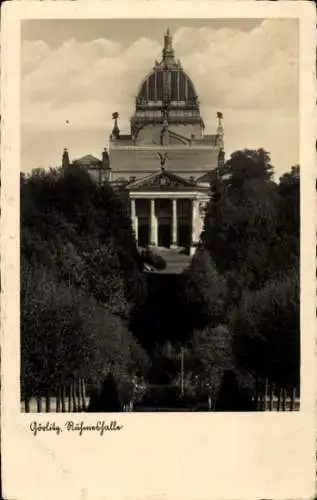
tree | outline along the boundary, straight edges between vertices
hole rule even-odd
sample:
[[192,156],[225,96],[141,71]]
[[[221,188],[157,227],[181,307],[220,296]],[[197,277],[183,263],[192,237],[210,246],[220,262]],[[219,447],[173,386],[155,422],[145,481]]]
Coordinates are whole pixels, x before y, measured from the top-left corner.
[[[145,295],[145,283],[142,273],[142,262],[137,250],[127,209],[127,199],[121,194],[117,195],[107,182],[101,186],[96,185],[85,170],[71,165],[69,168],[46,172],[39,170],[21,179],[21,215],[22,231],[21,238],[23,254],[56,269],[61,277],[78,285],[83,286],[99,300],[111,300],[113,305],[113,294],[110,289],[108,293],[110,275],[114,277],[112,283],[121,289],[124,296],[120,304],[114,304],[114,310],[127,318],[143,303]],[[107,274],[107,279],[102,286],[102,277],[104,280]]]
[[280,250],[279,255],[281,257],[277,263],[282,272],[287,272],[294,267],[299,268],[300,246],[300,169],[298,165],[292,167],[291,170],[280,177],[278,187],[279,200],[278,205],[278,219],[277,232],[279,237],[278,242]]
[[[263,149],[259,149],[255,150],[246,149],[237,151],[231,154],[231,156],[226,165],[230,177],[228,180],[228,184],[235,189],[242,187],[245,182],[251,179],[259,179],[263,181],[268,181],[272,180],[274,170],[270,160],[269,153]],[[223,171],[226,172],[226,167]]]
[[273,280],[260,290],[254,293],[246,292],[239,306],[231,311],[230,318],[230,327],[234,334],[234,344],[235,354],[241,365],[251,372],[256,373],[273,381],[284,385],[295,386],[299,384],[300,357],[300,329],[299,314],[300,310],[299,289],[299,271],[295,270],[290,274],[279,281]]
[[179,373],[180,369],[180,351],[179,346],[173,345],[169,340],[162,345],[157,345],[151,358],[151,366],[149,374],[149,380],[151,384],[172,384],[175,379]]
[[195,328],[203,328],[207,325],[216,325],[224,319],[226,311],[227,288],[225,279],[219,274],[206,249],[199,248],[193,257],[189,266],[183,273],[181,280],[181,299],[183,306],[183,313],[186,317],[185,322],[188,328],[192,330]]
[[124,381],[128,375],[140,375],[146,370],[148,361],[146,355],[120,318],[116,316],[90,296],[72,286],[66,287],[63,282],[58,283],[53,273],[45,268],[35,270],[24,261],[21,285],[21,342],[22,384],[23,390],[27,395],[34,391],[38,393],[45,390],[54,391],[74,378],[83,377],[95,384],[102,379],[111,365],[115,371],[118,381]]
[[113,375],[110,371],[100,387],[100,391],[96,391],[90,401],[88,411],[93,412],[117,412],[121,411],[122,406],[120,401],[119,396],[117,385]]
[[92,364],[94,351],[90,349],[89,338],[83,338],[82,333],[83,324],[74,297],[74,290],[66,287],[62,284],[57,283],[52,273],[43,267],[35,270],[24,261],[22,270],[21,291],[21,362],[22,366],[21,375],[22,392],[28,395],[40,394],[46,391],[53,391],[77,377],[84,376]]
[[119,385],[134,375],[141,376],[147,368],[148,358],[129,330],[131,317],[143,302],[146,290],[142,272],[142,264],[134,239],[125,199],[122,194],[118,196],[108,184],[98,187],[84,170],[70,165],[68,168],[47,171],[38,170],[27,176],[21,176],[21,316],[22,386],[24,392],[52,390],[74,377],[83,376],[95,382],[103,378],[111,362],[116,372],[116,379]]
[[205,390],[211,395],[215,396],[220,388],[223,373],[227,370],[233,370],[235,365],[232,348],[232,336],[227,326],[219,324],[215,327],[208,326],[201,330],[194,332],[192,343],[193,355],[196,361],[196,368],[195,373],[198,374],[199,379]]
[[228,411],[232,412],[243,411],[256,411],[257,407],[250,388],[243,387],[239,384],[236,373],[231,370],[225,370],[223,374],[219,391],[217,395],[215,406],[215,411]]
[[126,317],[128,313],[129,305],[125,293],[124,272],[120,265],[119,258],[116,251],[115,243],[112,238],[107,245],[103,245],[98,248],[92,253],[84,254],[83,265],[83,270],[81,275],[78,280],[78,285],[82,287],[100,303],[107,304],[113,313]]
[[271,246],[273,245],[276,232],[278,197],[276,184],[272,180],[273,170],[268,154],[262,149],[256,151],[246,150],[234,152],[224,167],[219,170],[211,185],[212,194],[205,218],[203,237],[204,244],[220,273],[228,276],[230,295],[233,288],[240,293],[234,293],[233,299],[238,300],[242,289],[246,287],[256,289],[261,287],[272,273],[272,258]]
[[[214,171],[211,176],[211,194],[206,213],[201,245],[189,268],[182,277],[184,322],[189,332],[194,332],[193,339],[194,373],[199,373],[202,378],[219,386],[224,372],[228,372],[222,384],[232,386],[233,392],[241,388],[252,389],[256,374],[282,384],[295,385],[299,384],[299,251],[300,247],[299,166],[292,167],[291,171],[283,175],[277,184],[272,180],[273,170],[268,153],[262,150],[253,151],[243,150],[232,154],[228,162]],[[224,338],[231,338],[231,347],[227,351],[229,357],[220,349],[221,343],[217,336],[217,327]],[[218,362],[210,361],[216,357],[219,351]]]

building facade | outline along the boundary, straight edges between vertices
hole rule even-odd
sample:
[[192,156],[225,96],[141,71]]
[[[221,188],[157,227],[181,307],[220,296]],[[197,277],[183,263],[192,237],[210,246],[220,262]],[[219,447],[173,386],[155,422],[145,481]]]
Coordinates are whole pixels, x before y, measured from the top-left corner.
[[[115,186],[124,185],[129,192],[131,203],[131,216],[136,238],[139,246],[187,247],[192,254],[202,231],[204,209],[209,197],[209,172],[224,161],[224,133],[221,112],[217,113],[217,126],[215,135],[206,135],[204,122],[200,112],[200,103],[193,83],[182,67],[180,61],[176,60],[169,29],[165,34],[161,61],[156,61],[153,68],[140,85],[135,101],[135,111],[130,120],[130,134],[121,134],[118,113],[113,113],[114,124],[109,143],[109,152],[104,150],[101,161],[88,154],[72,163],[86,167],[94,178],[100,182],[107,180]],[[69,161],[68,156],[64,161]]]

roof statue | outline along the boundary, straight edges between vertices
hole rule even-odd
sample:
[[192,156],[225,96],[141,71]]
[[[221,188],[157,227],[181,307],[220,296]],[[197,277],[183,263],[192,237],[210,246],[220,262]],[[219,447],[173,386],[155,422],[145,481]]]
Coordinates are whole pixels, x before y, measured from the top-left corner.
[[68,152],[67,148],[64,148],[62,159],[62,167],[65,168],[69,167],[70,165],[69,155]]
[[223,118],[223,113],[218,111],[217,114],[218,125],[217,126],[217,144],[220,149],[222,149],[224,146],[223,135],[224,137]]
[[109,154],[107,148],[104,148],[103,152],[102,153],[102,168],[106,170],[110,170],[110,165]]
[[221,133],[223,134],[223,113],[221,112],[217,112],[218,127],[217,132],[218,134]]
[[119,138],[120,134],[120,130],[118,126],[118,122],[119,114],[118,112],[113,112],[112,114],[112,118],[114,121],[114,126],[112,132],[112,136],[117,139]]
[[167,153],[167,152],[162,153],[158,152],[157,154],[160,159],[161,171],[165,170],[165,167],[167,163],[168,158]]

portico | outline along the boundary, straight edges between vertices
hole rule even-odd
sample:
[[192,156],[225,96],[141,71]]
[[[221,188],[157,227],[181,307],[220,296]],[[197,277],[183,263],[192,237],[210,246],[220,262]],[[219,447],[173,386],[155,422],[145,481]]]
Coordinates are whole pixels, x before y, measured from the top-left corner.
[[128,185],[131,202],[131,218],[136,240],[139,246],[144,247],[149,245],[154,246],[171,248],[186,247],[192,255],[196,245],[199,241],[203,226],[204,208],[208,200],[208,195],[205,188],[200,188],[193,183],[180,178],[169,172],[162,172]]

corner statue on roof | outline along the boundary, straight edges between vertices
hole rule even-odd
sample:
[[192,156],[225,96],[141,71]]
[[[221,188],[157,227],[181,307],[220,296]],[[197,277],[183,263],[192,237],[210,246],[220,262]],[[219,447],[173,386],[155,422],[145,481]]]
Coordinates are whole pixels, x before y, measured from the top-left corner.
[[[134,112],[130,119],[130,132],[125,134],[118,128],[119,112],[112,112],[113,126],[109,141],[109,156],[107,161],[87,161],[87,170],[105,182],[110,182],[115,188],[123,185],[128,192],[131,200],[131,217],[136,240],[140,247],[151,245],[163,247],[184,248],[192,255],[199,241],[203,226],[203,216],[198,208],[208,200],[210,172],[224,162],[224,138],[223,115],[219,110],[215,117],[215,122],[208,127],[214,130],[213,134],[206,134],[206,126],[200,112],[200,103],[194,84],[175,55],[171,33],[168,29],[164,35],[161,61],[155,61],[152,69],[142,81],[136,93]],[[86,155],[77,161],[81,164],[90,158]],[[156,168],[159,157],[161,169]],[[169,167],[166,171],[167,160]]]

